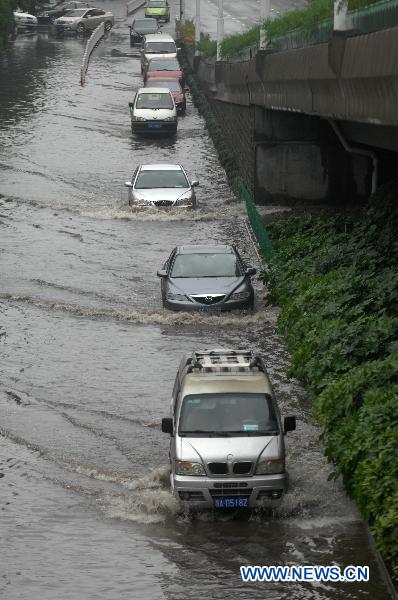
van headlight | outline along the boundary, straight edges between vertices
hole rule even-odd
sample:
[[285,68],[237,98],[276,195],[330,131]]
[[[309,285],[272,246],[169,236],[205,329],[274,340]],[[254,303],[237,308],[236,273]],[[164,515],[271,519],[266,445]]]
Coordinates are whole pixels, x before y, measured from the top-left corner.
[[250,296],[250,292],[248,291],[244,291],[240,292],[237,292],[232,294],[231,297],[232,300],[245,300],[249,298]]
[[132,117],[133,122],[134,121],[139,121],[144,122],[142,121],[147,121],[147,119],[143,117],[134,115]]
[[256,475],[271,474],[277,474],[285,472],[285,463],[284,459],[269,459],[263,458],[258,461],[256,471]]
[[166,122],[175,122],[177,120],[176,116],[168,116],[170,117],[165,117],[163,120]]
[[205,476],[205,471],[203,465],[200,463],[185,461],[175,461],[175,471],[177,475],[188,476]]

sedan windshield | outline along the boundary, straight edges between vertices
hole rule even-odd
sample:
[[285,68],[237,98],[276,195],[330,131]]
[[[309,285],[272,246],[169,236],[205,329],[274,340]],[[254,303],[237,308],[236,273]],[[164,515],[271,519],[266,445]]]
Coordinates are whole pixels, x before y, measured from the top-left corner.
[[140,171],[135,184],[135,189],[149,189],[172,188],[189,188],[190,186],[184,173],[180,170],[161,170],[157,171],[153,170],[146,170],[144,171]]
[[148,71],[180,71],[180,66],[177,60],[167,59],[154,59],[149,62]]
[[278,426],[271,398],[268,394],[252,393],[216,393],[212,394],[198,394],[186,396],[183,401],[179,423],[179,435],[199,435],[203,434],[244,436],[255,435],[274,435],[278,433]]
[[169,93],[142,93],[138,95],[136,106],[137,109],[173,109],[173,102],[172,98]]
[[208,254],[201,253],[199,254],[180,254],[176,256],[173,266],[171,276],[173,278],[187,278],[210,277],[237,277],[241,275],[241,270],[235,254],[222,254],[218,253]]
[[68,10],[67,15],[67,17],[81,17],[86,13],[86,9],[76,9],[74,10]]
[[176,52],[176,48],[174,43],[172,42],[149,42],[145,44],[145,52],[152,53],[160,53],[158,54],[167,53],[174,53]]
[[177,80],[164,80],[157,78],[150,78],[147,82],[148,87],[166,88],[172,91],[182,92],[182,88]]

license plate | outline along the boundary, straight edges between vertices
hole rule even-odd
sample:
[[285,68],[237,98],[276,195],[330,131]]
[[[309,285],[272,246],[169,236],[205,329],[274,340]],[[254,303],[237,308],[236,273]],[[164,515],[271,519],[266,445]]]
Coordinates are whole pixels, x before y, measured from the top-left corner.
[[161,124],[157,123],[149,123],[148,126],[148,128],[155,129],[159,129],[163,126]]
[[221,314],[221,310],[220,308],[212,307],[202,307],[198,309],[198,312],[202,314]]
[[249,499],[240,497],[221,497],[217,498],[214,498],[214,504],[215,508],[245,508],[249,507]]

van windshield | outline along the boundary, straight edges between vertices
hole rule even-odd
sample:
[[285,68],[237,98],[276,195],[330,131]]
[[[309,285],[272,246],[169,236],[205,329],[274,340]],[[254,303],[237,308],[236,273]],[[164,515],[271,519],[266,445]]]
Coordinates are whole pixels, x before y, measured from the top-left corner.
[[158,93],[143,93],[138,95],[136,105],[136,109],[173,109],[174,107],[172,98],[169,93]]
[[267,436],[279,434],[279,430],[271,397],[267,394],[253,393],[221,393],[219,394],[206,394],[188,395],[183,399],[179,423],[179,435],[184,436],[198,435],[211,436]]
[[176,53],[176,47],[174,42],[147,42],[145,45],[145,52],[150,53],[165,54],[172,53]]

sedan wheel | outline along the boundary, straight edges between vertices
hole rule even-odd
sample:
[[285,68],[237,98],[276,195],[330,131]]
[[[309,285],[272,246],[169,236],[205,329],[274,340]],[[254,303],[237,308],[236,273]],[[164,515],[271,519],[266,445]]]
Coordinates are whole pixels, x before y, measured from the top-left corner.
[[112,27],[112,23],[110,21],[106,21],[104,27],[106,32],[109,32],[110,31]]
[[76,31],[81,34],[84,33],[85,29],[84,25],[82,24],[84,23],[79,23],[77,26]]

